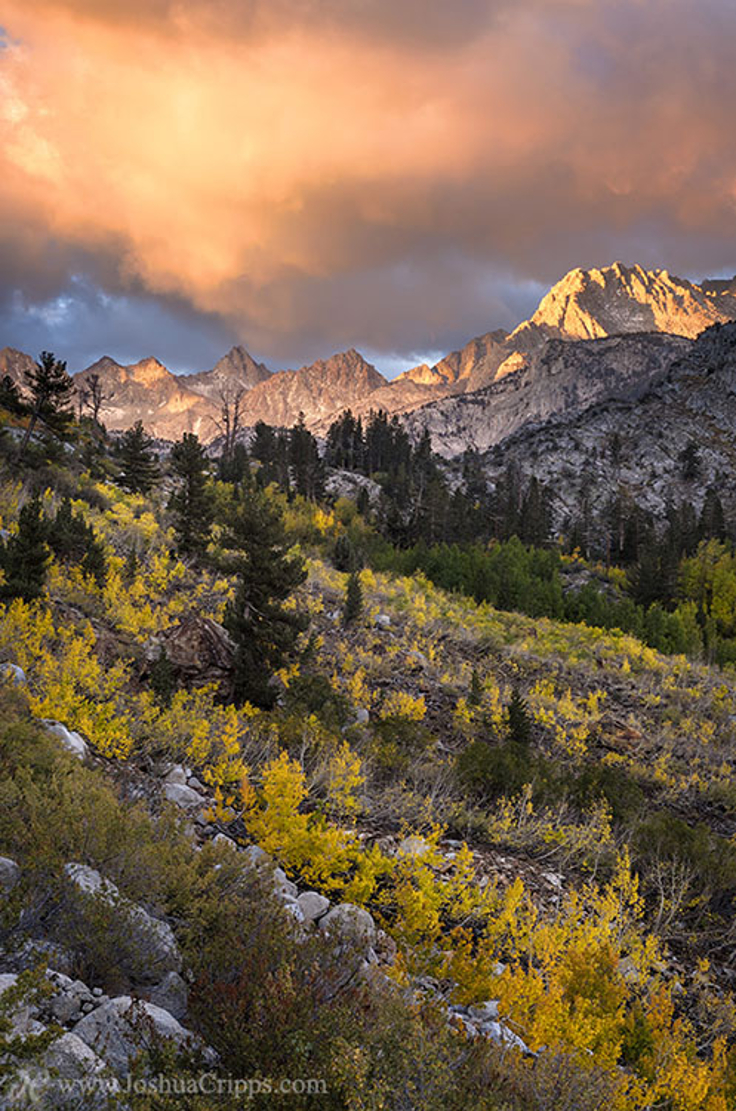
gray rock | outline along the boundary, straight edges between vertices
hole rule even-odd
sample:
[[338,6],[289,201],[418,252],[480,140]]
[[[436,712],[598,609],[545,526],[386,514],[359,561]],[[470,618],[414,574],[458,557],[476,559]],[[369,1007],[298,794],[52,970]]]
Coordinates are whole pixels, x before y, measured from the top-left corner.
[[430,663],[427,657],[421,652],[417,650],[411,650],[407,655],[407,660],[412,666],[412,670],[426,670],[430,668]]
[[13,955],[12,962],[15,969],[19,971],[35,968],[41,963],[45,962],[48,967],[56,969],[60,973],[70,976],[75,966],[75,956],[70,950],[55,942],[49,940],[28,938],[23,944]]
[[337,905],[319,920],[319,928],[329,935],[343,940],[354,939],[367,950],[373,947],[376,940],[376,927],[372,916],[365,910],[349,903],[343,903]]
[[370,719],[369,711],[363,707],[357,707],[355,715],[355,724],[364,725],[369,723]]
[[391,617],[388,614],[380,613],[374,617],[374,627],[381,629],[387,629],[391,627],[392,623]]
[[[25,1035],[42,1032],[43,1028],[37,1029],[36,1018],[38,1011],[37,1007],[21,1000],[14,1005],[8,1016],[12,1025],[11,1034],[14,1036]],[[1,973],[0,978],[0,996],[17,984],[18,975],[14,973]]]
[[116,886],[91,867],[75,863],[65,865],[65,871],[75,889],[84,897],[101,900],[118,911],[126,940],[129,944],[130,956],[124,951],[119,954],[121,968],[135,981],[144,982],[158,981],[161,976],[170,971],[178,972],[181,967],[181,958],[176,940],[170,926],[165,922],[152,916],[141,907],[123,898]]
[[172,785],[186,787],[190,770],[181,765],[173,765],[164,777],[164,783]]
[[397,855],[402,856],[423,856],[429,851],[430,847],[427,841],[421,836],[414,835],[406,838],[399,843],[397,850]]
[[259,846],[254,844],[245,848],[242,853],[242,857],[245,863],[249,866],[257,868],[263,867],[271,862],[271,857]]
[[60,1077],[67,1079],[73,1079],[103,1074],[106,1070],[106,1064],[82,1039],[72,1032],[67,1032],[53,1042],[45,1054],[43,1060],[44,1065]]
[[176,972],[170,971],[161,982],[153,987],[150,992],[150,1002],[170,1013],[176,1020],[183,1020],[186,1016],[188,1005],[188,988],[181,976]]
[[56,982],[60,990],[49,1002],[46,1008],[52,1019],[62,1025],[66,1025],[78,1021],[84,1012],[85,1007],[92,1007],[92,996],[86,986],[80,981],[69,981],[69,977],[64,977],[65,983]]
[[0,857],[0,894],[7,894],[14,888],[20,877],[20,869],[16,862],[9,858],[5,857]]
[[188,810],[201,810],[205,808],[209,805],[209,800],[188,786],[175,783],[171,783],[167,782],[164,787],[164,797],[171,802],[183,809]]
[[306,891],[298,896],[297,902],[302,912],[305,921],[316,921],[325,915],[329,909],[330,905],[330,900],[317,892],[313,891]]
[[187,781],[187,785],[194,790],[201,793],[206,791],[205,785],[195,776],[190,776]]
[[490,1000],[479,1004],[475,1004],[468,1007],[468,1014],[474,1019],[483,1022],[498,1020],[498,1000]]
[[278,866],[274,871],[273,875],[274,889],[277,894],[286,894],[291,895],[295,900],[298,894],[298,889],[296,884],[289,880],[284,871]]
[[169,1041],[178,1049],[201,1050],[210,1063],[217,1061],[214,1051],[207,1047],[197,1035],[187,1030],[167,1011],[149,1002],[132,1000],[130,996],[119,996],[97,1008],[78,1022],[73,1032],[108,1064],[118,1075],[127,1075],[135,1058],[159,1039]]
[[305,919],[301,908],[296,900],[287,899],[289,900],[284,900],[284,909],[299,923],[304,923]]
[[70,730],[62,723],[43,718],[40,723],[46,731],[56,737],[61,743],[64,748],[81,760],[85,760],[88,755],[88,746],[79,733]]
[[526,1055],[533,1055],[533,1053],[520,1037],[503,1024],[497,1021],[487,1021],[479,1024],[479,1029],[482,1034],[496,1043],[505,1047],[517,1049],[522,1053]]
[[13,686],[19,687],[27,685],[27,680],[24,670],[17,665],[9,662],[0,664],[0,680],[4,681]]
[[222,833],[218,832],[212,840],[214,844],[225,847],[237,852],[238,850],[238,845],[233,839]]

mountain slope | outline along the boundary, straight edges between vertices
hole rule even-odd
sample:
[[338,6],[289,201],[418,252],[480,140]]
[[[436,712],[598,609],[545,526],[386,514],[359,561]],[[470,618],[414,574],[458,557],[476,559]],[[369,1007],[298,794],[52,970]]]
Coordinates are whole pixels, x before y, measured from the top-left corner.
[[447,458],[460,454],[469,446],[483,453],[525,426],[580,412],[594,403],[609,398],[627,398],[639,396],[654,382],[663,379],[674,360],[684,354],[692,341],[676,336],[647,334],[582,341],[550,340],[531,365],[521,367],[482,390],[431,403],[404,418],[411,435],[418,436],[426,429],[430,432],[434,449]]
[[9,376],[19,387],[24,387],[26,380],[26,373],[34,367],[35,361],[27,354],[11,347],[4,347],[0,352],[0,377]]
[[[736,512],[736,494],[726,476],[736,472],[736,323],[709,329],[695,341],[670,340],[680,348],[664,374],[654,375],[648,388],[626,397],[609,398],[563,417],[554,417],[539,425],[522,427],[484,457],[489,476],[498,477],[510,464],[527,476],[536,475],[554,494],[556,527],[564,531],[586,502],[595,519],[617,491],[661,520],[669,507],[690,501],[699,512],[707,489],[715,485],[728,516]],[[684,466],[683,453],[690,444],[696,448],[696,460],[689,469]],[[596,348],[613,340],[597,341]]]
[[179,439],[184,431],[194,432],[205,440],[212,438],[216,431],[214,420],[216,409],[207,399],[189,389],[157,359],[149,357],[130,365],[121,365],[107,355],[73,377],[77,387],[83,386],[92,374],[98,374],[105,399],[101,412],[101,420],[111,430],[124,430],[140,419],[149,433],[163,439]]
[[263,364],[256,362],[243,346],[235,346],[215,364],[212,370],[179,376],[179,381],[187,388],[214,402],[218,402],[223,393],[233,393],[242,390],[246,391],[271,378],[271,371]]
[[274,425],[293,425],[302,412],[308,426],[313,427],[328,415],[353,407],[375,391],[387,386],[387,380],[353,348],[296,370],[288,370],[275,373],[266,381],[254,387],[244,398],[242,424],[248,426],[261,420]]

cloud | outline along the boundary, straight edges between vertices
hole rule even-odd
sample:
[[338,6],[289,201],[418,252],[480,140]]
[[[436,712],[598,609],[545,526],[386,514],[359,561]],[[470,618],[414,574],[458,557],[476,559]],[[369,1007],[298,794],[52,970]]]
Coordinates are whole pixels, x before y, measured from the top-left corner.
[[531,292],[576,265],[602,264],[618,257],[687,273],[735,268],[736,139],[731,119],[736,83],[731,57],[736,11],[724,0],[544,0],[514,2],[390,0],[130,0],[101,4],[91,0],[5,0],[6,48],[0,52],[0,270],[6,290],[42,304],[68,291],[70,273],[82,274],[114,298],[153,298],[190,309],[192,328],[221,318],[223,329],[276,362],[296,362],[350,343],[393,353],[447,347],[488,328],[511,325],[531,307]]

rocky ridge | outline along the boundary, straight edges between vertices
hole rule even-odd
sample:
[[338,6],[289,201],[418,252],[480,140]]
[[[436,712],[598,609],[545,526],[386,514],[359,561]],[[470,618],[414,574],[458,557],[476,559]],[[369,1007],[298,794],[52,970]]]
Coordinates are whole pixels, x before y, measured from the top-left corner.
[[[571,373],[573,359],[588,359],[581,344],[630,335],[632,342],[620,351],[630,362],[632,347],[642,344],[641,361],[646,362],[649,341],[635,337],[662,334],[692,339],[710,325],[736,319],[736,282],[716,279],[698,285],[662,271],[615,263],[600,269],[573,269],[549,290],[532,316],[510,332],[494,330],[473,339],[432,366],[422,364],[388,381],[353,348],[295,370],[271,371],[240,346],[233,347],[211,370],[177,377],[151,356],[127,367],[106,356],[74,376],[80,388],[92,373],[99,375],[106,398],[101,417],[111,431],[128,428],[139,419],[156,438],[174,440],[187,431],[196,432],[205,443],[217,438],[222,396],[232,399],[242,391],[241,427],[251,427],[260,420],[276,426],[292,426],[302,413],[309,429],[322,436],[335,418],[348,407],[360,417],[379,409],[402,416],[429,407],[431,415],[420,417],[437,435],[444,451],[452,436],[443,431],[443,424],[458,427],[456,396],[474,396],[505,379],[515,379],[524,372],[544,380],[550,357],[559,359],[559,343],[577,344],[563,360]],[[32,362],[31,357],[8,347],[0,352],[0,370],[20,383]],[[609,358],[600,387],[601,396],[618,376],[625,387],[630,381],[629,367]],[[546,418],[553,406],[533,403],[529,419]],[[484,392],[481,404],[496,406],[497,394]],[[504,424],[489,412],[489,423],[496,430]],[[556,405],[564,402],[558,391],[553,391]],[[479,437],[491,442],[497,431]],[[643,386],[650,380],[645,371]]]
[[[716,488],[728,515],[736,514],[736,498],[726,477],[736,469],[736,323],[713,327],[694,341],[672,339],[659,366],[651,359],[652,374],[648,385],[629,394],[608,395],[563,415],[517,426],[496,448],[485,451],[484,464],[491,479],[498,478],[510,464],[526,477],[535,476],[553,492],[556,528],[563,529],[584,503],[599,511],[617,491],[658,519],[664,519],[668,506],[690,501],[698,513],[708,488]],[[691,444],[698,454],[691,470],[684,469],[682,455]],[[591,346],[592,351],[614,342],[606,339]],[[475,414],[465,414],[466,427]]]

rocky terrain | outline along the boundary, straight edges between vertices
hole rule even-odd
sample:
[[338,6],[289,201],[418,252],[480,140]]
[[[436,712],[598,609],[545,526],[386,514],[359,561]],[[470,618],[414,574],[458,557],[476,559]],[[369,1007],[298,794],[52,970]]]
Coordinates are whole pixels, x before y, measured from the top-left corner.
[[685,354],[692,342],[680,337],[650,333],[581,341],[548,340],[543,352],[532,363],[480,390],[434,403],[416,411],[406,418],[407,427],[415,438],[428,429],[435,450],[447,458],[459,455],[468,447],[484,452],[520,430],[556,418],[572,417],[597,402],[613,399],[637,399],[654,383],[665,377],[673,362]]
[[272,373],[264,364],[256,362],[245,348],[239,345],[234,347],[221,358],[211,370],[192,374],[179,376],[179,382],[187,388],[216,403],[220,402],[223,393],[231,395],[240,390],[247,391],[262,382],[268,381]]
[[[709,329],[694,342],[650,337],[651,347],[646,373],[634,381],[632,391],[596,401],[592,394],[588,405],[574,405],[566,415],[522,424],[485,455],[485,464],[491,477],[497,477],[510,465],[517,466],[522,474],[534,475],[554,493],[558,528],[585,502],[600,510],[617,491],[661,520],[669,506],[691,501],[699,512],[707,488],[715,487],[728,515],[736,511],[736,499],[729,478],[736,466],[736,324]],[[605,359],[606,351],[626,349],[626,339],[599,341],[589,349]],[[512,421],[516,414],[502,382],[496,390]],[[683,454],[691,444],[697,454],[691,468],[684,467]],[[542,367],[552,373],[557,365],[552,348]],[[460,429],[446,443],[446,453],[461,442]],[[464,429],[474,417],[464,397]],[[481,424],[479,438],[491,429],[495,426]],[[653,353],[658,349],[663,358],[659,362]]]
[[[253,426],[259,419],[273,425],[293,425],[302,413],[308,427],[320,436],[346,407],[363,417],[379,409],[401,416],[429,406],[412,427],[429,427],[442,453],[455,453],[463,436],[482,450],[515,430],[518,424],[508,418],[509,398],[518,390],[517,403],[529,405],[529,420],[545,419],[553,412],[571,412],[594,397],[619,396],[640,375],[640,388],[645,388],[657,370],[649,365],[653,340],[639,337],[661,334],[692,339],[710,325],[736,319],[735,282],[717,279],[698,285],[671,275],[665,270],[649,271],[616,263],[605,268],[569,271],[543,298],[533,316],[509,333],[499,329],[476,337],[432,366],[422,364],[389,381],[356,351],[349,350],[294,370],[271,371],[240,346],[233,347],[211,370],[177,377],[152,357],[124,367],[106,355],[74,377],[81,387],[92,373],[99,374],[106,397],[101,416],[109,430],[123,430],[140,419],[149,432],[160,439],[177,439],[186,431],[196,432],[205,443],[216,437],[222,397],[243,393],[241,426]],[[8,347],[0,351],[0,370],[20,383],[32,361],[30,356]],[[587,350],[586,343],[627,335],[633,338],[626,344]],[[507,378],[514,382],[510,390],[482,392]],[[571,385],[578,363],[585,384]],[[550,381],[554,373],[568,380],[563,389]],[[548,403],[534,392],[552,385]],[[601,360],[600,381],[594,382],[596,360]],[[574,343],[570,351],[561,354],[560,343]],[[483,415],[486,406],[493,406],[495,412]],[[471,399],[457,404],[457,395]]]

